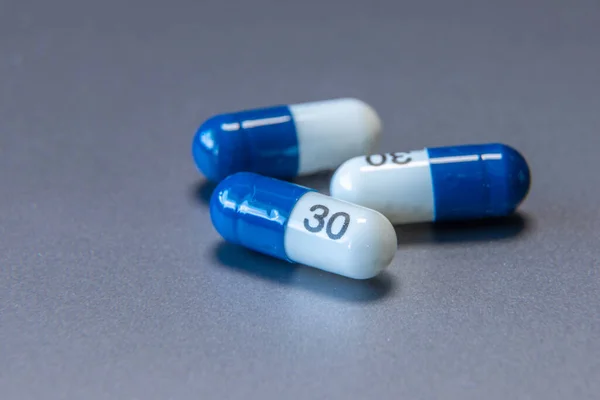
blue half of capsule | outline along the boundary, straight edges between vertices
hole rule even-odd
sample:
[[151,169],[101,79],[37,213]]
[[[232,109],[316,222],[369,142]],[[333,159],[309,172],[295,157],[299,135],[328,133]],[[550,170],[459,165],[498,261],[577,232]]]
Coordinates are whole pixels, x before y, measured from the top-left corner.
[[265,254],[289,261],[285,250],[284,241],[285,227],[292,211],[300,198],[312,189],[252,173],[242,172],[230,176],[219,183],[212,194],[210,204],[210,213],[213,225],[225,240]]
[[486,217],[496,217],[510,215],[527,195],[530,187],[530,172],[524,157],[511,147],[503,144],[487,144],[485,145],[469,145],[431,148],[427,149],[431,171],[435,205],[435,221],[470,219]]
[[193,157],[198,167],[210,181],[219,181],[234,173],[242,171],[250,171],[261,174],[279,177],[293,177],[297,175],[298,169],[298,143],[295,126],[288,106],[277,106],[217,115],[209,119],[201,125],[195,136],[193,146]]

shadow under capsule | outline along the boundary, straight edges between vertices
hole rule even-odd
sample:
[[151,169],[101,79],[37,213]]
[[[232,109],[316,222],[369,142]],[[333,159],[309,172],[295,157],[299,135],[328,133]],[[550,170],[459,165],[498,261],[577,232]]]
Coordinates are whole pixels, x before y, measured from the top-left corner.
[[508,240],[520,236],[533,228],[533,220],[522,213],[516,213],[511,216],[476,220],[451,222],[423,223],[400,225],[394,227],[396,231],[399,246],[407,245],[431,243],[446,244],[451,244],[463,242],[478,242],[498,240]]
[[372,302],[382,299],[394,290],[397,290],[397,286],[392,276],[384,271],[377,276],[367,280],[355,280],[302,265],[290,263],[277,259],[226,242],[222,242],[214,248],[214,257],[221,265],[237,272],[283,285],[300,288],[317,294],[334,298],[339,300],[351,302]]
[[190,196],[194,202],[195,202],[207,205],[209,204],[213,192],[218,184],[207,180],[203,180],[194,184],[190,186]]

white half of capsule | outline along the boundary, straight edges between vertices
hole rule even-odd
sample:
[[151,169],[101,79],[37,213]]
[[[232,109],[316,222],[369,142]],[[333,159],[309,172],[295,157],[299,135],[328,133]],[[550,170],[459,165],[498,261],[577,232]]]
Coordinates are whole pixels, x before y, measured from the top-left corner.
[[291,105],[289,106],[295,125],[299,151],[299,175],[304,175],[335,168],[350,158],[363,154],[369,154],[375,148],[381,132],[382,126],[381,120],[373,108],[359,100],[351,98],[344,98]]
[[367,162],[367,157],[363,156],[352,158],[341,165],[333,175],[330,186],[330,192],[332,197],[361,205],[379,211],[389,219],[392,224],[398,224],[422,222],[429,222],[434,220],[435,211],[434,194],[430,164],[427,150],[409,152],[370,156],[373,163],[382,165],[372,165]]
[[[396,233],[390,222],[381,214],[375,211],[314,192],[308,192],[299,199],[289,217],[285,232],[284,243],[286,254],[292,261],[355,279],[367,279],[375,276],[391,263],[397,248]],[[307,225],[314,231],[309,231]]]

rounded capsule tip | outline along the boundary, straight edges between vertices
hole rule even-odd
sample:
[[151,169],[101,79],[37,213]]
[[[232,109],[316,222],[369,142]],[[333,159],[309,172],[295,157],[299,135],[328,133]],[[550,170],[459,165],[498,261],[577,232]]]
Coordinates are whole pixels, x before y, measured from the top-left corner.
[[365,122],[366,128],[366,132],[373,134],[373,140],[376,141],[378,140],[380,135],[383,128],[382,120],[378,114],[372,106],[365,102],[361,100],[352,98],[354,99],[350,99],[357,104],[357,108],[362,115]]
[[210,118],[201,125],[194,136],[192,147],[192,154],[197,167],[205,176],[210,181],[217,182],[238,171],[243,170],[242,165],[244,162],[245,158],[240,150],[239,135],[236,131],[235,122],[230,122],[226,115],[218,115]]
[[380,273],[390,265],[397,251],[397,236],[395,230],[389,220],[379,212],[372,211],[377,215],[365,228],[361,235],[353,243],[358,251],[353,252],[352,259],[348,261],[350,272],[347,276],[352,278],[361,280],[373,278]]
[[524,157],[515,149],[507,145],[501,145],[503,149],[502,152],[506,170],[507,186],[507,205],[515,209],[522,203],[527,196],[529,192],[531,184],[531,176],[529,167]]
[[383,127],[382,120],[374,108],[364,101],[354,98],[347,98],[339,100],[346,104],[356,119],[354,123],[364,137],[364,142],[361,154],[373,152],[378,145]]
[[240,172],[227,177],[220,182],[214,190],[211,196],[210,203],[210,215],[213,226],[222,237],[227,241],[232,243],[239,244],[238,231],[236,226],[238,217],[238,205],[244,201],[244,197],[253,184],[255,179],[255,175],[251,173]]
[[351,159],[346,161],[335,170],[330,182],[330,194],[332,197],[341,199],[345,201],[356,203],[360,203],[357,198],[358,191],[356,190],[357,182],[358,169],[353,167],[356,158]]

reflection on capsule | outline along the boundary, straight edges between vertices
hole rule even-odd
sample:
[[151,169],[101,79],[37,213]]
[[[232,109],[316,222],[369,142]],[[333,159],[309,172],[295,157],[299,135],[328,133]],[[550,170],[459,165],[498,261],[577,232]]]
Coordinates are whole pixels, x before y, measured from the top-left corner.
[[349,158],[372,152],[381,131],[381,122],[376,112],[368,105],[362,101],[350,98],[330,100],[290,105],[284,105],[217,115],[209,119],[200,126],[193,140],[193,157],[198,168],[210,181],[219,181],[234,173],[245,171],[280,178],[290,178],[335,168]]
[[435,221],[462,220],[505,216],[513,213],[530,191],[530,171],[525,159],[514,149],[504,144],[483,144],[433,148],[416,151],[390,153],[356,157],[347,161],[337,169],[331,181],[330,192],[332,197],[355,203],[381,212],[394,224]]
[[306,265],[355,279],[365,279],[373,277],[390,264],[396,250],[397,243],[395,231],[389,221],[378,212],[320,194],[305,187],[252,173],[243,172],[229,176],[217,186],[211,198],[210,213],[214,227],[225,240],[277,258]]

